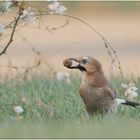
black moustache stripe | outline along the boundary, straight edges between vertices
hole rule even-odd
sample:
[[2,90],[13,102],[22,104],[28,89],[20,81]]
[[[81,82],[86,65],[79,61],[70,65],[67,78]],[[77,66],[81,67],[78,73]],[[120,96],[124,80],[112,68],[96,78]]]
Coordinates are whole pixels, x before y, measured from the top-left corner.
[[86,69],[82,66],[80,64],[76,66],[69,67],[67,68],[74,69],[78,69],[82,71],[86,71]]

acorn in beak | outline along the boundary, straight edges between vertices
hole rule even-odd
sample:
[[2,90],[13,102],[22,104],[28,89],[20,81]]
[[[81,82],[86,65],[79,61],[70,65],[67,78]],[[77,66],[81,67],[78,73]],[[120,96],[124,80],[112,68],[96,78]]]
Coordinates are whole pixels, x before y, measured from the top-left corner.
[[[85,67],[81,66],[80,64],[81,60],[78,58],[68,58],[64,60],[63,63],[64,66],[70,69],[79,69],[81,71],[86,71]],[[79,63],[78,64],[74,66],[73,63],[75,62]]]

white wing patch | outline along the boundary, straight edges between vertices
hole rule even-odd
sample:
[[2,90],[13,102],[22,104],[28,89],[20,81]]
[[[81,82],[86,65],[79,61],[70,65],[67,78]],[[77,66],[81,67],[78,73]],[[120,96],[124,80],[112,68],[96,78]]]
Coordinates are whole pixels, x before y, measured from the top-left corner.
[[115,99],[115,100],[117,104],[117,106],[118,106],[123,103],[125,103],[127,102],[123,99]]

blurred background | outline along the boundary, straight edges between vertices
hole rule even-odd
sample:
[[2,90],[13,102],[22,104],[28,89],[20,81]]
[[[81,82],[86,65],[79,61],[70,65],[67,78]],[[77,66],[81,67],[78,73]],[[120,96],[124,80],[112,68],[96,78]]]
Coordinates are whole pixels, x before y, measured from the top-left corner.
[[[63,66],[63,60],[68,57],[91,56],[99,60],[102,64],[105,75],[112,76],[110,80],[115,88],[119,98],[127,99],[124,94],[126,90],[121,87],[122,80],[118,77],[114,77],[110,74],[119,75],[118,67],[111,68],[111,60],[105,48],[105,45],[102,39],[86,25],[80,21],[66,16],[46,15],[40,15],[40,18],[34,22],[27,24],[20,21],[16,29],[13,42],[10,45],[6,54],[0,56],[0,84],[1,88],[0,93],[0,116],[0,137],[7,138],[90,138],[140,138],[139,132],[140,128],[139,120],[140,116],[140,108],[135,109],[122,106],[116,114],[98,115],[91,118],[88,116],[83,103],[78,93],[80,81],[79,76],[75,75],[74,71],[68,69]],[[88,2],[62,1],[60,5],[64,5],[67,9],[64,14],[73,16],[83,20],[95,29],[106,38],[113,47],[116,50],[121,63],[123,73],[126,77],[126,83],[134,76],[139,78],[134,78],[133,82],[136,83],[136,87],[140,87],[140,80],[139,75],[140,67],[139,63],[140,53],[140,31],[139,27],[140,23],[140,2]],[[18,8],[13,7],[10,11],[0,14],[0,31],[1,31],[1,23],[2,24],[8,25],[17,16]],[[28,10],[29,6],[34,11],[46,9],[51,2],[47,1],[41,2],[25,2],[25,10]],[[1,36],[1,32],[0,33],[0,53],[8,42],[13,28],[13,24]],[[24,109],[22,115],[15,111],[14,107],[19,107]],[[140,102],[140,97],[138,96],[135,101]],[[39,60],[44,63],[38,64]],[[20,67],[19,69],[12,66],[16,66]],[[35,65],[39,66],[32,69]],[[37,76],[38,73],[43,75]],[[76,71],[81,76],[81,73]],[[73,72],[73,75],[68,72]],[[29,73],[29,66],[31,70]]]
[[[110,68],[111,61],[104,47],[104,43],[100,37],[88,27],[84,24],[77,20],[71,18],[60,16],[52,16],[44,15],[46,16],[41,16],[37,24],[46,27],[46,30],[41,30],[38,28],[33,28],[33,24],[28,25],[23,28],[18,27],[18,29],[15,34],[14,40],[8,50],[8,56],[13,65],[21,66],[25,66],[35,61],[30,46],[32,46],[41,52],[45,58],[52,65],[55,70],[60,70],[69,71],[63,65],[63,60],[68,57],[88,56],[92,56],[98,59],[102,63],[104,71],[107,75],[111,73],[118,73],[118,67]],[[68,2],[64,1],[60,2],[68,9],[65,14],[74,16],[79,18],[85,21],[92,26],[99,32],[112,44],[113,48],[117,51],[119,58],[121,62],[123,72],[126,76],[131,75],[139,76],[140,67],[139,63],[140,55],[140,28],[139,30],[140,20],[139,16],[140,8],[140,2],[77,2],[72,1]],[[26,2],[26,9],[30,6],[37,10],[47,8],[49,2],[43,1],[45,2]],[[5,24],[13,20],[17,12],[16,9],[12,11],[7,13],[0,17],[0,22],[5,23]],[[60,26],[66,23],[68,20],[68,25],[59,30],[48,32],[47,27],[51,28]],[[4,54],[3,56],[0,57],[0,63],[1,65],[9,63]],[[6,43],[10,37],[5,37],[1,42],[0,46],[3,47]],[[6,68],[2,67],[1,72]]]

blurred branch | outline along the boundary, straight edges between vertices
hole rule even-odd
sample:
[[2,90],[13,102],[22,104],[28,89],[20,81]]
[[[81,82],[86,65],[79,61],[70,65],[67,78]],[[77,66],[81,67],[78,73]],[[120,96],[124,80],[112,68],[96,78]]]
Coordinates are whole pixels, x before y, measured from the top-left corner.
[[25,71],[23,72],[19,74],[18,74],[12,78],[8,79],[10,78],[5,79],[7,80],[1,83],[0,84],[0,85],[4,85],[8,84],[11,80],[19,80],[17,81],[21,80],[19,79],[26,80],[28,73],[34,69],[39,67],[40,66],[42,62],[39,60],[37,60],[39,61],[32,66],[25,67],[23,66],[16,66],[12,64],[8,65],[0,65],[0,66],[9,68],[9,69],[13,68],[12,69],[16,70],[16,73],[19,68],[21,70],[22,69]]
[[[101,37],[101,38],[103,41],[105,45],[105,47],[109,56],[110,56],[112,64],[113,63],[114,63],[116,59],[118,66],[118,67],[123,84],[124,82],[124,76],[123,75],[121,63],[118,56],[116,51],[106,38],[92,26],[85,21],[77,17],[70,15],[63,14],[63,15],[54,14],[52,15],[61,16],[68,17],[76,20],[79,21],[87,26],[93,31],[100,37]],[[52,14],[46,13],[43,14],[46,15],[50,15]],[[113,54],[114,56],[116,58],[113,58]]]
[[11,68],[16,70],[17,69],[26,69],[30,70],[35,68],[39,66],[41,63],[39,60],[38,63],[34,65],[29,67],[19,66],[11,65],[13,64],[7,65],[0,65],[0,67],[4,67]]
[[[51,28],[47,26],[44,28],[41,27],[40,20],[41,17],[46,15],[51,16],[59,16],[71,18],[78,21],[82,23],[88,27],[93,31],[103,40],[104,44],[104,46],[108,54],[111,59],[111,63],[115,63],[115,61],[117,62],[118,66],[122,81],[124,84],[124,80],[121,65],[119,58],[116,51],[104,36],[99,32],[92,26],[85,21],[77,17],[71,15],[63,14],[61,15],[57,14],[53,14],[53,15],[47,11],[46,7],[44,10],[40,10],[38,11],[33,15],[36,17],[36,21],[38,18],[39,22],[39,27],[32,27],[30,28],[35,28],[41,30],[48,30],[49,32],[54,30],[61,29],[68,25],[69,21],[67,19],[65,23],[65,24],[62,25],[57,27],[53,27]],[[6,26],[6,27],[10,27],[13,23],[14,25],[10,39],[7,44],[2,51],[1,53],[0,51],[0,57],[3,54],[5,54],[8,48],[13,40],[13,38],[18,22],[20,18],[20,17],[23,13],[24,8],[22,3],[20,7],[19,5],[19,14],[17,18]],[[23,35],[18,34],[28,43],[32,50],[38,57],[39,58],[40,53],[41,55],[40,51],[36,50],[36,48],[32,46],[32,44],[27,40],[26,39]],[[33,66],[31,67],[20,67],[22,68],[27,69],[27,74],[29,70],[36,67],[37,66]],[[12,68],[16,69],[20,68],[16,66],[12,66]],[[37,65],[38,67],[40,65],[41,61],[38,59],[39,60]],[[20,19],[24,19],[23,20],[27,18],[27,16],[25,16]],[[27,26],[27,24],[21,27],[29,27],[31,26]],[[30,17],[31,19],[31,14],[28,18]],[[28,23],[30,24],[32,21]],[[60,51],[62,49],[61,47]],[[56,51],[59,52],[59,51],[60,50]]]
[[[5,13],[9,10],[5,9],[4,4],[5,2],[9,2],[5,0],[6,1],[2,1],[2,3],[0,3],[2,10],[1,8],[1,12],[2,12],[0,16],[3,16],[4,14]],[[7,8],[10,9],[13,7],[17,7],[19,2],[15,0],[11,1],[12,4]],[[10,0],[8,1],[10,2]]]
[[[124,76],[123,75],[121,63],[118,56],[116,51],[106,38],[92,26],[83,20],[77,17],[70,15],[62,14],[64,15],[60,15],[62,16],[71,18],[79,21],[87,26],[93,31],[100,37],[101,37],[101,38],[103,41],[105,45],[105,47],[107,50],[107,52],[111,59],[111,63],[114,63],[116,61],[114,60],[116,59],[118,66],[118,67],[123,84],[124,82]],[[115,58],[115,59],[113,58],[113,54]],[[59,14],[55,14],[53,15],[57,15]],[[49,15],[51,14],[46,14]]]
[[0,56],[6,53],[7,50],[13,40],[13,38],[15,31],[16,28],[21,15],[22,14],[19,14],[16,20],[11,34],[10,39],[7,44],[4,48],[0,53]]
[[23,35],[17,31],[15,32],[28,44],[32,51],[32,52],[36,54],[37,56],[41,54],[41,52],[34,47],[36,46],[33,46],[33,45],[30,41],[26,39],[24,35]]
[[65,23],[59,26],[49,27],[50,26],[41,27],[40,23],[39,22],[39,27],[36,27],[24,25],[22,27],[32,28],[32,29],[45,30],[49,31],[51,34],[51,31],[54,31],[59,30],[66,27],[69,23],[69,20],[66,19]]
[[[0,53],[0,56],[6,53],[7,50],[11,43],[12,43],[14,35],[18,22],[20,18],[23,14],[24,8],[24,1],[20,1],[18,7],[19,5],[19,10],[18,15],[15,19],[15,23],[13,29],[9,40],[7,44],[4,48]],[[17,2],[12,3],[15,5],[16,4],[17,6]],[[14,22],[13,20],[10,24]]]

